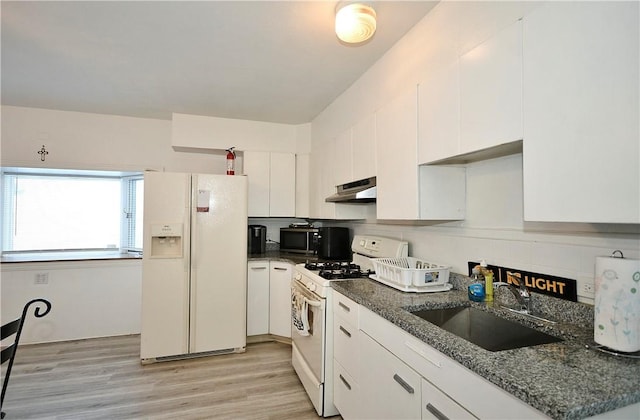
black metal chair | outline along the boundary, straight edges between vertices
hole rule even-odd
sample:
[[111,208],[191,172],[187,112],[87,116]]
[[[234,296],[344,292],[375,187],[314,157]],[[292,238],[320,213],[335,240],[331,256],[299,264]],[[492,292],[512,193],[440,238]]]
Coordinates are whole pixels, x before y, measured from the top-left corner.
[[37,306],[34,312],[34,316],[38,318],[43,317],[49,313],[51,309],[51,303],[44,299],[33,299],[24,306],[21,317],[1,326],[0,334],[2,342],[15,334],[12,344],[2,348],[1,353],[1,364],[3,365],[8,361],[7,369],[5,375],[2,387],[0,402],[0,418],[5,418],[5,413],[1,411],[12,367],[17,350],[20,337],[28,309],[32,304],[41,303],[47,307],[41,313],[41,307]]

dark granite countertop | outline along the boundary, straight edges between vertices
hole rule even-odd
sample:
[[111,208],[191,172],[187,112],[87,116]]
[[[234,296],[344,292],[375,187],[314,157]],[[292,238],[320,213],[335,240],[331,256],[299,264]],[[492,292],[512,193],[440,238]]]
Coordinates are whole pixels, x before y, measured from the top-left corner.
[[[418,294],[401,292],[369,279],[360,279],[331,282],[332,288],[406,331],[499,387],[554,419],[581,419],[640,402],[640,360],[612,356],[586,346],[592,342],[593,310],[591,306],[534,294],[535,308],[556,319],[558,323],[551,325],[512,313],[492,304],[469,302],[466,291],[467,277],[452,273],[451,280],[455,288],[449,292]],[[450,333],[412,314],[407,310],[432,309],[450,307],[468,305],[492,312],[564,339],[562,342],[496,352],[488,351]]]
[[317,255],[309,255],[297,253],[286,252],[282,252],[278,250],[272,250],[261,254],[248,254],[248,261],[259,261],[263,260],[268,261],[279,261],[288,262],[294,264],[306,263],[308,261],[317,261],[318,259]]

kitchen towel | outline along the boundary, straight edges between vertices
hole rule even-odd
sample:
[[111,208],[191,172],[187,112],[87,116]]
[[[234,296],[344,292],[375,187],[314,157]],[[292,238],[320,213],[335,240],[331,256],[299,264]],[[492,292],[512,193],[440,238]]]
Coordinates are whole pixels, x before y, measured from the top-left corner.
[[595,342],[611,349],[623,352],[633,352],[640,351],[640,260],[610,257],[596,257],[595,281],[594,332]]
[[291,310],[292,314],[292,323],[298,333],[303,336],[309,336],[309,325],[307,317],[308,309],[308,304],[304,296],[292,287],[292,306]]

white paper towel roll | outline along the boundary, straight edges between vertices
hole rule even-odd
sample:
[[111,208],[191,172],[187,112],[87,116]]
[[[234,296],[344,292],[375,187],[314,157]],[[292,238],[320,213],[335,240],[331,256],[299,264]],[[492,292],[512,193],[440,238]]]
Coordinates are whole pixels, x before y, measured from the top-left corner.
[[625,352],[633,352],[640,351],[640,260],[627,259],[610,257],[596,257],[595,277],[594,338],[595,342],[615,350]]

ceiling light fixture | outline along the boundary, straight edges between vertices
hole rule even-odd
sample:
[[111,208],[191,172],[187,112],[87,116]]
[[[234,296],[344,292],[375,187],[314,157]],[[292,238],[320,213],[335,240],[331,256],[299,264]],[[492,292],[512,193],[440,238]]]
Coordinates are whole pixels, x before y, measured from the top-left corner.
[[349,4],[338,4],[338,9],[336,13],[335,30],[338,38],[344,42],[352,44],[364,42],[370,38],[376,31],[376,12],[372,7],[361,3],[353,3]]

